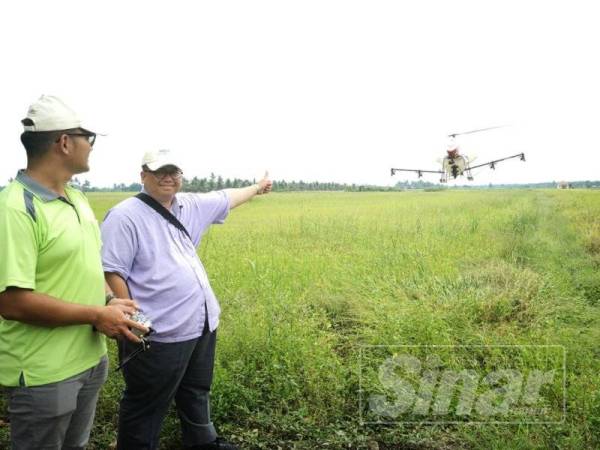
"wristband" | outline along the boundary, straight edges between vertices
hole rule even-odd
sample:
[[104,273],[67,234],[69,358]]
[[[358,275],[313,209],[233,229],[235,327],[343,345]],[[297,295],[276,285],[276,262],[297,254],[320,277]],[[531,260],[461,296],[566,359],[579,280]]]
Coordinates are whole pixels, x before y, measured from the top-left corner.
[[112,292],[111,293],[107,293],[105,297],[105,305],[108,305],[113,299],[117,298]]

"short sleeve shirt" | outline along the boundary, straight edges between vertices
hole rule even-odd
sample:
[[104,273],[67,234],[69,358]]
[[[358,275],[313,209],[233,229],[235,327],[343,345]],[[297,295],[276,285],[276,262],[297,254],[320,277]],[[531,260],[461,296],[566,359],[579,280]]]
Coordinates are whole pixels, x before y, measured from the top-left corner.
[[[0,293],[11,287],[28,289],[51,296],[66,302],[94,306],[104,306],[104,280],[100,254],[101,244],[99,228],[93,212],[85,196],[79,191],[70,187],[65,187],[66,197],[61,197],[45,188],[20,171],[16,179],[0,193]],[[0,319],[0,386],[35,386],[60,381],[82,372],[97,364],[106,351],[105,338],[90,325],[74,325],[51,328],[31,325],[17,321]]]
[[103,244],[102,256],[104,271],[119,274],[126,282],[132,298],[136,300],[144,314],[149,318],[155,331],[150,339],[160,342],[180,342],[201,336],[207,315],[210,331],[218,328],[220,307],[196,250],[205,231],[213,224],[222,223],[229,212],[229,199],[223,190],[203,194],[189,193],[177,194],[170,210],[185,227],[191,239],[144,202],[134,197],[125,200],[109,211],[101,227]]

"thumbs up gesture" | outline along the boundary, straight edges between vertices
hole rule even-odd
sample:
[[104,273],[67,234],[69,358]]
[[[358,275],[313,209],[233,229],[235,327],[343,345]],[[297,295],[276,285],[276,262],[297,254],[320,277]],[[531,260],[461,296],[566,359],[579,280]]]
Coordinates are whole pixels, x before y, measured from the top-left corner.
[[265,173],[263,177],[258,183],[257,195],[266,194],[270,192],[271,192],[272,186],[272,180],[270,180],[268,175],[268,171],[265,171]]

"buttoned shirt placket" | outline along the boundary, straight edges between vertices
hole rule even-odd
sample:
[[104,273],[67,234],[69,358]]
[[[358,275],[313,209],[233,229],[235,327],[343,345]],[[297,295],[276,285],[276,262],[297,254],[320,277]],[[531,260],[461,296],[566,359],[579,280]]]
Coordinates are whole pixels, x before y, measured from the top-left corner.
[[[213,295],[211,295],[211,289],[207,274],[205,269],[196,253],[196,249],[191,241],[183,232],[170,227],[173,233],[178,234],[178,239],[174,239],[179,250],[195,274],[203,293],[204,301],[204,313],[207,317],[205,318],[210,324],[209,309],[208,303],[211,302],[210,307],[213,311],[216,310],[216,305],[213,304],[215,300]],[[178,204],[176,199],[174,199],[171,212],[179,219],[179,213],[180,207]]]

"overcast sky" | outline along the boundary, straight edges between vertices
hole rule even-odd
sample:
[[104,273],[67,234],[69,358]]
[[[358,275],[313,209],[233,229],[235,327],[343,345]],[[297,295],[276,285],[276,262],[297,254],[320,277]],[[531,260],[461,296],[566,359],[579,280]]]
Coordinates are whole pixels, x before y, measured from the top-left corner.
[[462,153],[477,157],[477,163],[525,151],[527,163],[512,160],[498,166],[497,171],[478,170],[475,183],[599,179],[599,151],[600,71],[598,61],[599,28],[595,2],[471,1],[310,1],[218,1],[206,2],[96,1],[49,1],[3,2],[0,11],[2,70],[0,89],[0,185],[27,163],[19,138],[28,105],[42,94],[62,95],[87,121],[89,127],[109,134],[98,139],[91,160],[91,171],[80,177],[100,186],[137,181],[141,157],[145,150],[168,147],[185,154],[185,176],[206,176],[213,172],[228,177],[254,178],[268,168],[273,179],[334,181],[390,185],[401,179],[417,180],[413,174],[390,176],[390,167],[435,169],[446,148],[446,134],[499,125],[510,126],[461,138]]

